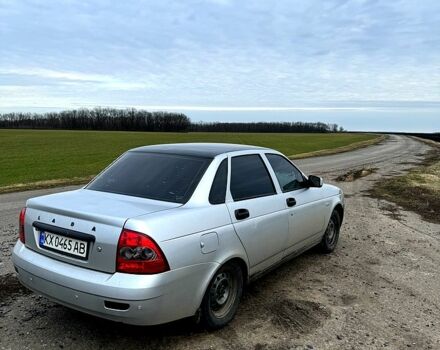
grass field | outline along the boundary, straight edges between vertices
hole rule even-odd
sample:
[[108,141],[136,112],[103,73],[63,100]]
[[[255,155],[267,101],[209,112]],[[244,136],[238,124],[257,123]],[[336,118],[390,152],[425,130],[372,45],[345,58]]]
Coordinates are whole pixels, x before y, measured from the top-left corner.
[[29,188],[44,187],[72,183],[81,183],[100,171],[116,157],[128,149],[138,146],[161,143],[186,142],[221,142],[250,144],[274,148],[290,156],[348,146],[377,138],[373,135],[359,134],[269,134],[243,133],[158,133],[136,132],[77,131],[53,130],[0,130],[0,192]]

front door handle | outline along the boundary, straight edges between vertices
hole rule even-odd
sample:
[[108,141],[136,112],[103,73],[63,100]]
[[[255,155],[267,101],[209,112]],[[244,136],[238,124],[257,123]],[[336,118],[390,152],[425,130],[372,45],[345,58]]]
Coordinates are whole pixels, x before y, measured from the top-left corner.
[[292,207],[296,205],[296,201],[295,198],[290,197],[286,199],[286,203],[288,207]]
[[248,210],[243,208],[241,209],[239,209],[235,210],[235,216],[237,220],[242,220],[248,218],[250,215]]

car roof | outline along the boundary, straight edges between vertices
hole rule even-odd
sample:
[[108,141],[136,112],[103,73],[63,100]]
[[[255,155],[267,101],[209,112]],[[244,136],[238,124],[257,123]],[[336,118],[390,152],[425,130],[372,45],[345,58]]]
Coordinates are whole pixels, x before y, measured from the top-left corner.
[[146,146],[131,149],[132,152],[145,152],[169,154],[173,154],[189,156],[195,156],[209,158],[213,158],[221,154],[239,151],[266,150],[270,150],[267,148],[249,145],[222,143],[176,143],[174,144],[165,144]]

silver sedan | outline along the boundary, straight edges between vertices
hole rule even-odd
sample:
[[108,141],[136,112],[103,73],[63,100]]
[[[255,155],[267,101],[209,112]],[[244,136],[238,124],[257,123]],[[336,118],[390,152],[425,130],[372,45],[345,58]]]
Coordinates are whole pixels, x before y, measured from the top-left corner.
[[122,155],[86,186],[77,190],[29,199],[19,216],[19,238],[13,250],[13,262],[20,281],[31,290],[65,306],[101,317],[130,324],[153,325],[193,316],[212,329],[222,327],[235,316],[245,284],[315,245],[325,254],[335,250],[344,213],[343,192],[335,186],[323,184],[322,179],[312,175],[306,176],[282,154],[271,149],[245,145],[192,143],[148,146],[130,150]]

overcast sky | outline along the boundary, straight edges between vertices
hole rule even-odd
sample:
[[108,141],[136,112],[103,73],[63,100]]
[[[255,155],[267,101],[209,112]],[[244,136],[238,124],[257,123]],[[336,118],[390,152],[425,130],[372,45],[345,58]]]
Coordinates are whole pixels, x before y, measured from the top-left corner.
[[296,1],[128,1],[34,1],[0,0],[0,111],[40,111],[69,108],[103,106],[132,107],[182,111],[195,120],[218,120],[231,121],[254,120],[318,120],[338,123],[351,130],[385,130],[440,131],[440,0],[314,1],[310,0]]

